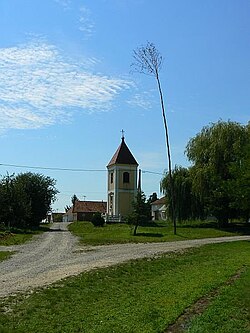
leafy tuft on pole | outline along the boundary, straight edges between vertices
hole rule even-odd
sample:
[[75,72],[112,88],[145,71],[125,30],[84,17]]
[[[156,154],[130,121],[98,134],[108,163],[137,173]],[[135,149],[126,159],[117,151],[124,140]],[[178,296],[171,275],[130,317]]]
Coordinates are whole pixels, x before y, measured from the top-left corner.
[[174,189],[172,175],[171,155],[168,129],[163,94],[160,80],[159,73],[162,67],[163,57],[152,42],[147,42],[146,46],[142,46],[133,51],[133,55],[134,61],[131,65],[134,71],[148,75],[154,76],[157,82],[157,85],[160,97],[160,101],[165,132],[166,146],[168,162],[168,168],[170,188],[172,200],[171,199],[172,209],[172,221],[174,229],[174,234],[176,234],[175,199],[174,193]]

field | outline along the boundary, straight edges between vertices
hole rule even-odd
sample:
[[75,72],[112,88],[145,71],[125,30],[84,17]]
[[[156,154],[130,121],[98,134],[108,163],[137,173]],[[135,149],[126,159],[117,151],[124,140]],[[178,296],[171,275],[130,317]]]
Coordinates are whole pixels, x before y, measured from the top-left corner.
[[[138,229],[137,236],[133,236],[133,227],[126,224],[113,224],[102,227],[94,227],[91,222],[75,222],[69,225],[69,229],[71,232],[80,238],[81,243],[89,245],[96,245],[122,243],[128,243],[132,242],[136,243],[143,242],[158,242],[183,240],[192,239],[218,237],[239,235],[250,234],[250,225],[237,223],[232,224],[226,229],[218,229],[216,223],[195,222],[191,222],[177,226],[177,235],[173,235],[173,229],[170,224],[159,220],[157,224],[152,222],[146,226],[140,227]],[[21,229],[13,228],[9,231],[0,230],[0,246],[19,245],[29,241],[36,234],[43,232],[49,231],[49,224],[39,226],[41,227],[30,229]]]
[[69,225],[69,230],[79,237],[82,244],[91,245],[113,244],[118,243],[125,243],[154,242],[158,242],[173,241],[205,238],[229,236],[241,235],[246,234],[250,234],[250,227],[246,224],[235,223],[230,225],[227,229],[218,229],[217,224],[216,223],[196,222],[191,222],[177,226],[177,235],[174,235],[172,226],[168,223],[161,221],[156,223],[152,222],[146,226],[140,227],[138,229],[137,235],[133,237],[133,227],[126,224],[112,224],[101,227],[95,227],[89,222],[75,222]]
[[152,259],[146,259],[133,261],[110,268],[95,270],[60,282],[48,288],[27,295],[11,297],[2,301],[0,312],[0,332],[44,332],[48,333],[57,332],[108,332],[128,332],[139,333],[166,332],[169,325],[173,324],[184,311],[201,299],[207,304],[207,308],[202,308],[202,313],[197,317],[190,315],[186,324],[186,332],[218,332],[223,333],[230,332],[249,333],[250,293],[249,283],[250,247],[249,242],[235,242],[212,245],[208,245],[180,253],[165,255]]

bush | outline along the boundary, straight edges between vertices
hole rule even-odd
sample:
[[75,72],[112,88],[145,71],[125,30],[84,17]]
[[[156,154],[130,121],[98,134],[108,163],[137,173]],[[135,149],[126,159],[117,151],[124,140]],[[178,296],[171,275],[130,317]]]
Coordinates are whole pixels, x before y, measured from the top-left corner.
[[105,221],[103,217],[102,218],[101,213],[97,212],[99,213],[95,213],[93,216],[91,221],[94,226],[97,227],[103,227],[105,223]]

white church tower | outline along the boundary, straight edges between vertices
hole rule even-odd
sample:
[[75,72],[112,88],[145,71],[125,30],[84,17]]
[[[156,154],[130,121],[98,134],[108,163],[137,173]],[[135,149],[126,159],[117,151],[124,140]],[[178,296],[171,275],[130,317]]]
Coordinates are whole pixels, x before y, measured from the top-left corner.
[[131,213],[133,208],[132,203],[135,198],[137,191],[137,172],[138,164],[125,142],[124,135],[122,135],[122,139],[121,143],[107,166],[108,172],[108,189],[107,212],[107,216],[124,217]]

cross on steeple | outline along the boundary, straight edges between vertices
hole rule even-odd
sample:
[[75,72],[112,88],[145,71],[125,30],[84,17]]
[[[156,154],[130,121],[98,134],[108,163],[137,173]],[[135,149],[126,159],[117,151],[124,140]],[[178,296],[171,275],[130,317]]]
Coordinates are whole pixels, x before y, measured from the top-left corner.
[[125,131],[122,129],[121,131],[122,135],[122,139],[124,139],[124,135]]

